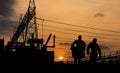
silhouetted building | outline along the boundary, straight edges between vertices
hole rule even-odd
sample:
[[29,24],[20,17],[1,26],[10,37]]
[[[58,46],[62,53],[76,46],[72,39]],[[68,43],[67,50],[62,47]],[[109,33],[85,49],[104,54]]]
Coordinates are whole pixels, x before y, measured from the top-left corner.
[[4,39],[0,39],[0,49],[3,49],[4,45]]
[[0,39],[0,65],[3,61],[4,55],[4,39]]

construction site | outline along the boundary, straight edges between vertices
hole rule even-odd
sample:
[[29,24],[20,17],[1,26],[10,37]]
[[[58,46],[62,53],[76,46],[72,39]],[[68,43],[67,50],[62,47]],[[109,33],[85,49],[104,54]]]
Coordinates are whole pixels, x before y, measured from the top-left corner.
[[[26,64],[74,64],[73,62],[69,61],[68,61],[64,63],[63,61],[55,62],[55,51],[50,51],[46,50],[49,48],[53,48],[53,50],[56,46],[56,36],[54,34],[50,33],[49,32],[49,36],[47,36],[47,40],[46,41],[41,37],[40,39],[38,33],[38,26],[37,21],[38,19],[44,21],[45,21],[45,19],[39,18],[36,17],[36,9],[35,0],[30,0],[29,3],[27,11],[23,17],[21,15],[19,20],[19,24],[16,30],[13,34],[13,35],[10,40],[10,42],[9,40],[5,46],[5,39],[0,39],[0,64],[17,64],[21,63]],[[107,55],[102,54],[102,56],[101,60],[97,60],[97,63],[100,64],[120,64],[120,51],[116,51],[116,53],[114,54],[110,54],[106,56]],[[69,25],[69,24],[53,21],[49,20],[46,20],[46,21],[58,23]],[[85,60],[81,62],[84,64],[88,64],[89,60]],[[48,45],[48,44],[51,38],[52,42],[52,45]],[[68,45],[70,44],[66,43],[64,43]],[[30,22],[33,20],[33,23]],[[52,28],[56,28],[58,27],[54,27]],[[89,28],[92,29],[94,28]],[[61,27],[60,29],[62,29]],[[63,29],[65,29],[64,27]],[[69,30],[68,28],[67,30]],[[66,34],[65,32],[64,34]]]
[[[30,0],[29,5],[27,11],[24,16],[20,18],[19,27],[18,25],[17,29],[13,35],[10,41],[7,42],[7,45],[4,44],[4,39],[1,39],[0,42],[0,64],[10,64],[14,63],[19,64],[19,63],[30,64],[53,64],[54,62],[54,51],[47,51],[47,48],[50,47],[54,48],[55,46],[55,35],[53,35],[50,33],[48,37],[47,41],[43,41],[45,40],[42,38],[38,38],[38,31],[36,21],[36,9],[35,2],[34,0]],[[53,40],[53,44],[54,45],[50,46],[47,45],[51,37],[54,37],[52,38]],[[31,26],[30,24],[30,21],[33,20],[34,20],[34,22]],[[31,31],[30,32],[32,33],[28,33],[28,32],[31,27],[33,27]],[[43,42],[46,42],[44,45]]]

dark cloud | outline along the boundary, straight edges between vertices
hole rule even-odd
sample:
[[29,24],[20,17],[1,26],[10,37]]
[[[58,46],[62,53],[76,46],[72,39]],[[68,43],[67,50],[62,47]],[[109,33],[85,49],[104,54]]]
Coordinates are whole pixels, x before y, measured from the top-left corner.
[[104,17],[104,14],[100,13],[98,13],[94,16],[97,17]]
[[[13,28],[9,25],[15,25],[17,22],[11,20],[10,17],[12,17],[13,13],[14,15],[14,11],[13,7],[15,3],[16,0],[0,0],[0,35],[10,35],[12,30],[13,33]],[[11,28],[12,28],[12,29],[11,30]]]
[[[66,46],[71,46],[71,43],[65,42],[61,43],[59,43],[59,45]],[[100,45],[100,48],[103,49],[111,49],[106,45]],[[87,43],[86,46],[88,45]]]
[[59,45],[68,46],[72,45],[70,44],[72,43],[66,43],[68,42],[64,43],[59,43]]
[[14,11],[13,8],[13,6],[16,0],[0,0],[0,16],[6,17],[11,16]]
[[0,21],[0,35],[12,35],[14,28],[17,27],[18,22],[16,21],[14,21],[10,19],[6,19],[2,18]]
[[100,45],[100,48],[103,49],[110,49],[108,46],[104,45]]

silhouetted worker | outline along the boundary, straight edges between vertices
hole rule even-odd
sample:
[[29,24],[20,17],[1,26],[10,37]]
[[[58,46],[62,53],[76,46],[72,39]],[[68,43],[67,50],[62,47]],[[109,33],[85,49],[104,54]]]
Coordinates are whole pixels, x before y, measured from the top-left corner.
[[72,56],[74,59],[74,64],[77,64],[81,62],[82,58],[86,57],[85,56],[85,48],[86,44],[85,43],[82,39],[82,37],[83,36],[79,35],[77,40],[76,40],[72,43],[70,48],[72,52]]
[[[96,64],[96,60],[99,59],[101,59],[101,50],[98,44],[97,43],[97,39],[95,37],[92,41],[92,43],[91,41],[87,47],[87,54],[89,55],[90,53],[90,63],[92,64]],[[90,52],[90,50],[91,50],[91,51]]]

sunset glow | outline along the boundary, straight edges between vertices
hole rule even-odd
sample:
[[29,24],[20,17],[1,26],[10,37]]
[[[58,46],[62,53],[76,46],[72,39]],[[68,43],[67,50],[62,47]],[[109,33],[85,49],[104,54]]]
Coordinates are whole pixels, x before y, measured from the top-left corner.
[[[93,38],[97,38],[98,39],[98,43],[100,46],[103,54],[105,51],[105,54],[110,51],[114,51],[119,50],[120,44],[120,0],[74,0],[35,0],[36,12],[36,21],[38,28],[38,37],[39,39],[43,38],[44,41],[42,45],[44,45],[46,42],[50,33],[52,34],[52,36],[50,40],[47,45],[48,46],[54,45],[53,44],[53,36],[54,34],[56,36],[55,41],[55,46],[56,47],[47,49],[49,52],[50,50],[55,52],[55,61],[66,61],[66,59],[71,60],[70,58],[72,58],[70,47],[72,42],[77,39],[78,35],[82,35],[82,40],[84,40],[86,44],[86,48],[89,42],[91,42]],[[3,38],[5,39],[5,45],[10,41],[14,33],[17,29],[17,27],[19,24],[20,14],[24,15],[20,18],[23,18],[26,13],[28,5],[29,5],[29,0],[8,0],[8,2],[4,1],[6,0],[1,0],[0,5],[0,29],[0,39]],[[30,23],[33,23],[34,19],[33,20],[32,19]],[[17,50],[13,50],[11,51],[15,51]]]
[[63,59],[63,56],[59,56],[59,60],[62,61],[63,61],[64,57]]

